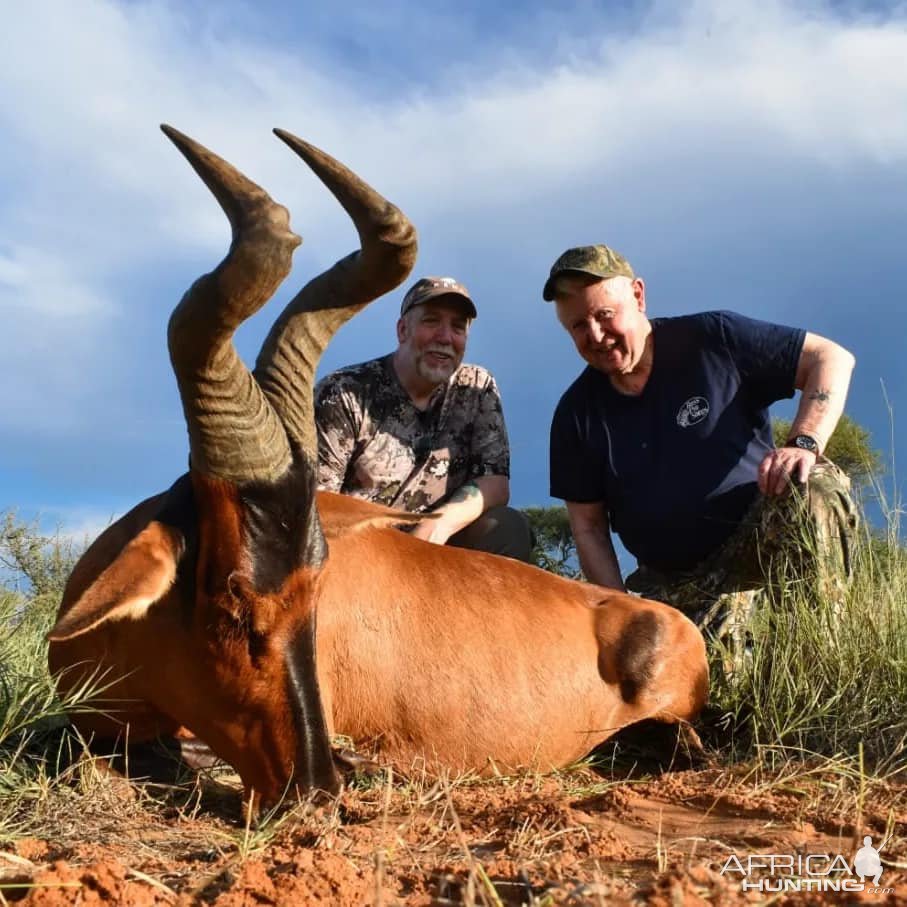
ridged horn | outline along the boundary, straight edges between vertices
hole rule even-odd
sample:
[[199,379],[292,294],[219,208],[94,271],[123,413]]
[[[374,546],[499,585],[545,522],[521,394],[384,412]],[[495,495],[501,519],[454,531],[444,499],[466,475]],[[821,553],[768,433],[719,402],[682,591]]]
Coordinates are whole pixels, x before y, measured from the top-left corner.
[[286,472],[291,462],[290,445],[281,419],[236,352],[232,340],[236,328],[267,301],[290,271],[292,254],[302,240],[290,230],[288,210],[273,201],[267,193],[224,160],[169,125],[160,128],[181,151],[221,205],[232,227],[232,241],[226,257],[214,270],[195,281],[175,309],[168,325],[168,345],[188,427],[192,469],[235,483],[276,480]]
[[368,303],[396,287],[405,280],[415,263],[417,244],[415,228],[401,212],[351,171],[323,151],[281,129],[274,129],[275,134],[303,159],[337,199],[352,219],[360,237],[360,248],[308,283],[288,305],[274,325],[264,343],[256,363],[255,376],[282,419],[291,443],[316,461],[317,449],[313,413],[313,393],[314,377],[320,357],[337,330]]

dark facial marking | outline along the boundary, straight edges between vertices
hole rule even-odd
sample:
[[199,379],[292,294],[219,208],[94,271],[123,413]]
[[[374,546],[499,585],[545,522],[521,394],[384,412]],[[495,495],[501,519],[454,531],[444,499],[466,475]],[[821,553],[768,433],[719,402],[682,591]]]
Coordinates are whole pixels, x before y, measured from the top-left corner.
[[661,634],[660,624],[656,615],[648,610],[634,616],[627,624],[623,630],[617,644],[617,670],[622,698],[627,702],[633,702],[652,677],[656,653]]
[[321,530],[315,503],[316,482],[312,466],[295,451],[293,463],[287,474],[275,483],[251,483],[240,486],[238,492],[243,511],[244,544],[253,566],[252,582],[256,591],[265,594],[278,591],[291,573],[301,566],[320,566],[326,556],[326,546]]
[[338,787],[317,678],[315,655],[315,611],[300,628],[297,635],[285,652],[288,691],[297,738],[295,768],[296,780],[308,790],[322,790],[334,793]]

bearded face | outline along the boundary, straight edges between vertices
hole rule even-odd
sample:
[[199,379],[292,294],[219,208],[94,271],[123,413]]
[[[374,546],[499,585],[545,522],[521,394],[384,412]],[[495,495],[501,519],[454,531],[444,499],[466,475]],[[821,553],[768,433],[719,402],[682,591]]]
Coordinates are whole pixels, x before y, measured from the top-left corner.
[[462,362],[465,351],[469,325],[469,319],[462,305],[455,302],[447,302],[442,298],[413,307],[398,323],[399,356],[412,371],[428,384],[435,386],[446,382]]

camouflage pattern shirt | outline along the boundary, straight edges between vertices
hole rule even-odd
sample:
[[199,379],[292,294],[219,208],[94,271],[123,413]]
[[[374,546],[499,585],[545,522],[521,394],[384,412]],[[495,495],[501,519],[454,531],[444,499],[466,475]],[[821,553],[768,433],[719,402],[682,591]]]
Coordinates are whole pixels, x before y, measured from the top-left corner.
[[445,384],[437,389],[424,412],[418,409],[400,384],[390,355],[339,370],[325,377],[315,389],[315,414],[319,444],[318,487],[415,512],[424,512],[443,502],[451,493],[472,479],[493,475],[509,476],[509,446],[499,392],[493,376],[479,366],[462,364]]

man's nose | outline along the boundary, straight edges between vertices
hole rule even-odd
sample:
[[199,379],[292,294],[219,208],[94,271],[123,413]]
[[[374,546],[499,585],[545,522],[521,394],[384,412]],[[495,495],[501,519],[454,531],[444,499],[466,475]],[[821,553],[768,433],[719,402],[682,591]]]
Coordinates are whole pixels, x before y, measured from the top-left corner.
[[453,335],[452,327],[449,325],[441,322],[436,329],[435,336],[436,341],[445,344],[451,344]]
[[604,332],[602,327],[596,320],[592,319],[588,324],[589,336],[592,341],[597,344],[602,342],[604,338]]

